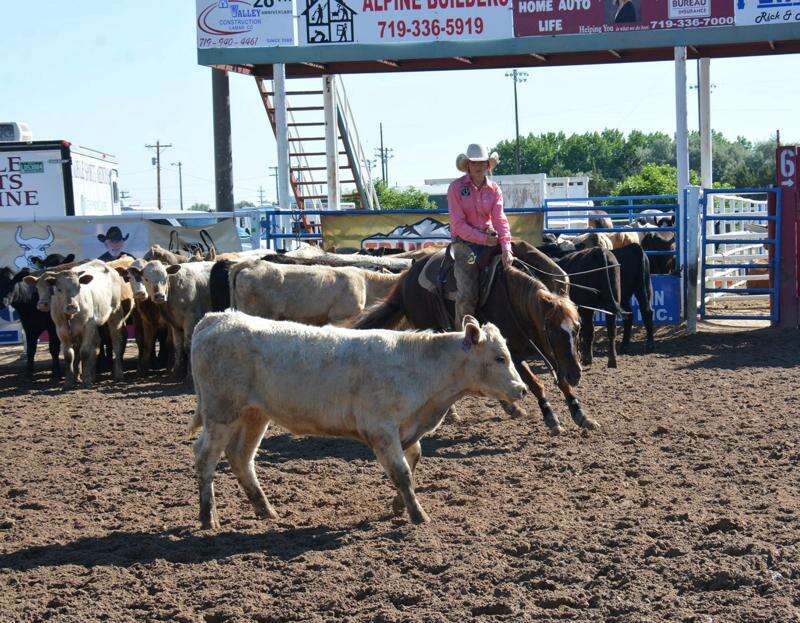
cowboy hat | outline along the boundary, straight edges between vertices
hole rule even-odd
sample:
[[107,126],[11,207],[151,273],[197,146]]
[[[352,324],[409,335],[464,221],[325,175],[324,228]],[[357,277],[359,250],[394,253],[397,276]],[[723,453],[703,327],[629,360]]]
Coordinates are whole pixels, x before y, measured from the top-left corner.
[[123,238],[120,228],[116,226],[111,226],[107,231],[105,235],[101,234],[97,234],[97,238],[101,243],[105,243],[107,240],[111,242],[117,242],[126,241],[129,237],[130,234],[126,234]]
[[470,144],[467,149],[466,153],[462,153],[457,156],[456,162],[456,166],[458,170],[465,173],[468,172],[468,162],[472,161],[477,162],[484,161],[489,163],[489,170],[493,169],[499,162],[499,156],[497,152],[489,153],[487,148],[483,145],[477,144]]

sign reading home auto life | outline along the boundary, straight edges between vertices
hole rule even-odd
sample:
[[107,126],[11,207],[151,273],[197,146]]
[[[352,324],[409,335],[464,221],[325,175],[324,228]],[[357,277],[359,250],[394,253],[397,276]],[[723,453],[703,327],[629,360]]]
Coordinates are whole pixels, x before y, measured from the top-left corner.
[[293,0],[196,0],[198,49],[215,48],[249,48],[291,45],[296,43],[294,32]]

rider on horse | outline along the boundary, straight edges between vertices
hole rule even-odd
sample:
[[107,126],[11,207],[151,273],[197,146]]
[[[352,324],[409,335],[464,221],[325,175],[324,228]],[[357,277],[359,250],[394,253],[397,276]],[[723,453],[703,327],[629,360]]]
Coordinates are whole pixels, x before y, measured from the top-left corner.
[[465,315],[475,315],[479,294],[479,281],[478,262],[482,255],[490,251],[499,244],[502,250],[502,263],[507,269],[513,262],[509,224],[503,209],[503,196],[500,187],[487,177],[499,161],[497,152],[490,154],[484,145],[470,144],[466,153],[457,157],[456,166],[464,175],[451,183],[448,190],[448,203],[453,253],[455,261],[454,271],[458,290],[455,305],[455,327],[460,328]]

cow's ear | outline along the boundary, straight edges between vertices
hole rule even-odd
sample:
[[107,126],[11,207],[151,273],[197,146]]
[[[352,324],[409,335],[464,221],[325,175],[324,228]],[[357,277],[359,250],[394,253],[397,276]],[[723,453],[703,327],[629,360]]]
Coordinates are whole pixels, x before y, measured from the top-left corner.
[[94,276],[90,273],[84,273],[80,275],[79,279],[79,283],[84,285],[89,283],[93,280]]
[[63,262],[61,263],[70,263],[74,261],[75,259],[75,255],[71,253],[65,257],[63,258]]
[[123,279],[127,279],[128,275],[127,269],[126,269],[122,267],[115,267],[116,271]]
[[463,329],[465,333],[465,344],[476,345],[482,341],[483,337],[483,333],[476,319],[472,316],[466,315],[463,321]]
[[166,272],[169,274],[175,274],[181,270],[181,264],[174,264],[166,267]]
[[135,278],[141,278],[142,273],[140,269],[132,266],[128,267],[127,272]]
[[32,275],[26,275],[23,279],[24,283],[25,283],[29,285],[36,285],[38,279],[36,276]]

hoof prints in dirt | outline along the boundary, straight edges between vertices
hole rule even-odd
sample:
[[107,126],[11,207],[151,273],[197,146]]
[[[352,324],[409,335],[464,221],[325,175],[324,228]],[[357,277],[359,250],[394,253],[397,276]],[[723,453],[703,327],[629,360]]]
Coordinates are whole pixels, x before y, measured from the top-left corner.
[[467,398],[458,404],[461,422],[447,424],[424,442],[417,493],[433,521],[418,528],[390,514],[394,491],[369,451],[356,443],[290,437],[282,431],[269,431],[257,457],[257,471],[281,520],[257,520],[224,460],[216,481],[221,531],[199,531],[191,444],[184,434],[195,405],[185,387],[128,372],[122,385],[100,377],[94,389],[63,393],[44,379],[26,383],[17,369],[0,368],[0,456],[11,457],[0,476],[0,620],[320,621],[576,620],[581,621],[779,621],[796,619],[800,603],[800,525],[796,495],[800,434],[794,423],[800,404],[795,382],[800,339],[796,332],[763,331],[683,338],[662,334],[657,354],[620,357],[617,371],[596,365],[586,372],[579,391],[587,415],[600,421],[602,433],[583,437],[561,402],[552,402],[565,428],[560,437],[550,437],[532,397],[521,403],[528,416],[511,420],[494,401]]

